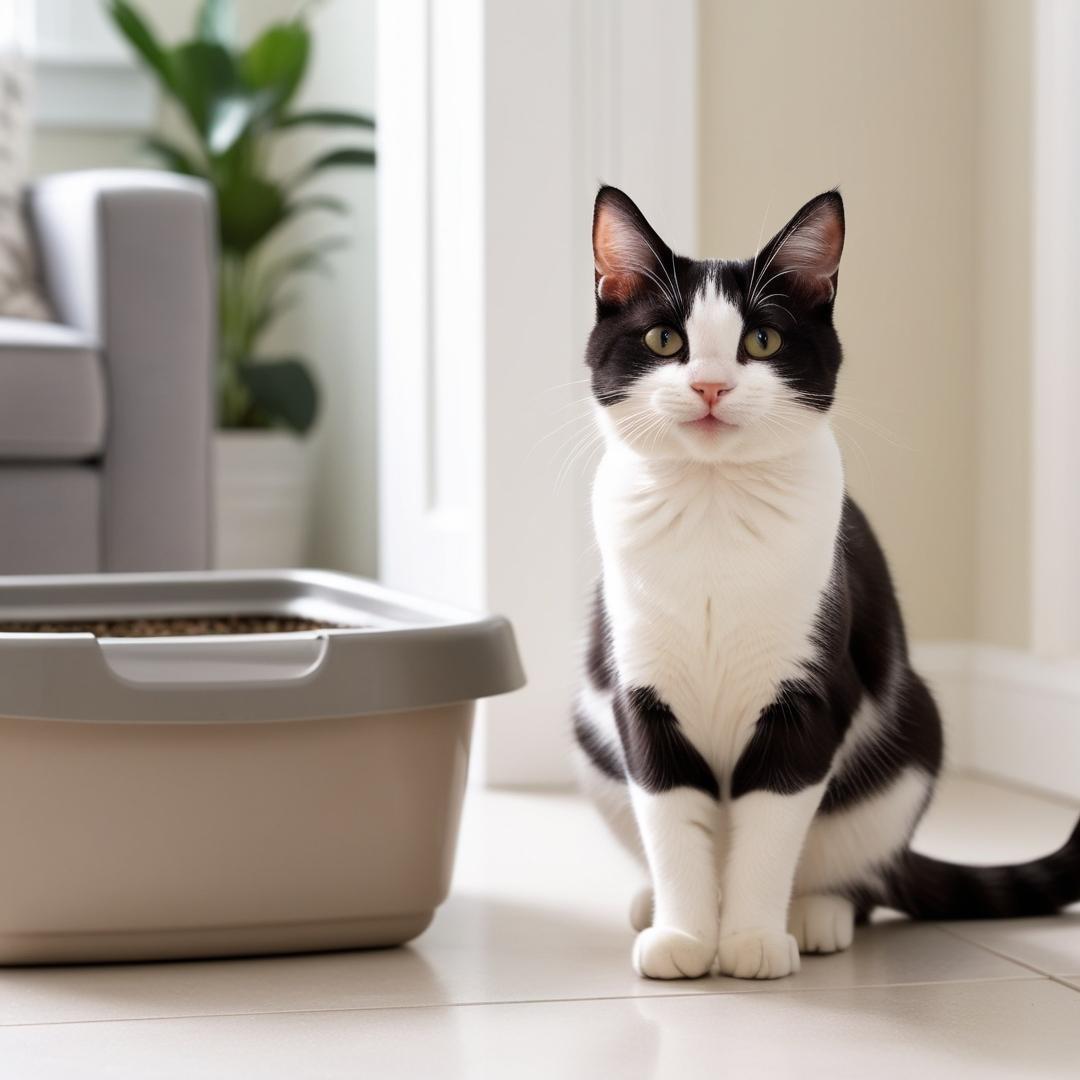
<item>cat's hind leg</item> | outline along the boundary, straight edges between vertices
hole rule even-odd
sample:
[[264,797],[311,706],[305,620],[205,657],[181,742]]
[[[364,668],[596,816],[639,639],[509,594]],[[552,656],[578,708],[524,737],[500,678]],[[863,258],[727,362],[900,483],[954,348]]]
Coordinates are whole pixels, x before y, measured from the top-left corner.
[[795,938],[800,954],[829,954],[845,950],[852,944],[855,924],[855,906],[848,898],[834,895],[819,894],[794,897],[788,915],[788,932]]
[[632,856],[642,870],[644,881],[631,898],[629,909],[629,922],[636,932],[652,926],[654,902],[654,895],[638,827],[634,814],[625,777],[615,777],[598,766],[580,746],[575,747],[574,760],[579,789],[591,799],[612,835],[626,852]]
[[630,922],[633,929],[639,932],[652,926],[654,913],[654,891],[651,884],[645,884],[633,896],[630,907]]

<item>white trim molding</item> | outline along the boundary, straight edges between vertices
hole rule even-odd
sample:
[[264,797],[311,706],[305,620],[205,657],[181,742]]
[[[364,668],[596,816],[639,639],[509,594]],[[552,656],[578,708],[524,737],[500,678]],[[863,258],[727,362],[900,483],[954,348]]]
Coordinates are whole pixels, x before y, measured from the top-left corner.
[[1075,347],[1080,339],[1080,267],[1075,256],[1076,239],[1080,231],[1080,65],[1075,61],[1080,47],[1080,5],[1073,0],[1036,0],[1033,42],[1034,54],[1032,311],[1032,412],[1031,603],[1032,646],[1037,654],[1053,657],[1080,656],[1080,429],[1075,406],[1080,399],[1080,368]]
[[1080,798],[1080,660],[1051,660],[1025,651],[975,643],[922,643],[912,647],[914,665],[934,690],[946,724],[948,764],[954,768],[979,772],[1012,783],[1074,800]]
[[[380,539],[380,577],[395,586],[471,607],[499,611],[513,620],[529,681],[526,690],[484,704],[473,777],[491,785],[550,785],[569,781],[569,715],[578,677],[578,640],[594,565],[586,508],[587,467],[560,471],[587,419],[583,351],[594,304],[590,232],[592,203],[599,180],[626,186],[673,244],[692,250],[697,234],[695,0],[598,0],[594,2],[510,0],[380,0],[377,10]],[[640,58],[659,40],[670,55],[686,58],[658,80],[640,78]],[[679,145],[678,169],[657,147]]]

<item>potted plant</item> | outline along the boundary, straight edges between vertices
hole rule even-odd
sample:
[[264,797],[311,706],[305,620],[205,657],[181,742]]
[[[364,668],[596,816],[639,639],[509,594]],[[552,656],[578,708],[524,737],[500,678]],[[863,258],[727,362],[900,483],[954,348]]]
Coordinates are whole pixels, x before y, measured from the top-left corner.
[[349,144],[327,149],[299,167],[287,170],[275,165],[274,145],[304,127],[359,129],[367,136],[375,129],[372,116],[334,108],[299,110],[292,106],[304,78],[311,49],[305,4],[291,20],[273,23],[247,45],[235,41],[231,0],[205,0],[198,9],[192,38],[174,45],[163,44],[145,19],[126,0],[106,0],[111,19],[185,119],[188,137],[182,142],[155,135],[147,136],[144,146],[172,171],[204,178],[215,190],[219,227],[220,338],[218,355],[217,538],[220,565],[293,565],[303,561],[306,532],[307,457],[303,440],[318,416],[318,389],[303,357],[267,357],[260,352],[266,332],[296,297],[286,287],[296,275],[326,267],[328,255],[345,241],[331,234],[311,244],[289,246],[279,232],[305,214],[347,214],[343,202],[311,190],[312,182],[329,168],[373,166],[376,154],[370,144]]

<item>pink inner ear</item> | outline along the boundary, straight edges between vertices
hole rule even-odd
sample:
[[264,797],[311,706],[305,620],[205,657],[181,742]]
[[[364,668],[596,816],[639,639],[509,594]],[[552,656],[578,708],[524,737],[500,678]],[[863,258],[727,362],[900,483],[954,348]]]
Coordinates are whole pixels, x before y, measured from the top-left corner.
[[827,297],[833,295],[843,244],[843,230],[839,219],[829,207],[817,209],[796,225],[782,241],[775,258],[777,270],[790,271],[798,279],[797,283],[813,292]]
[[598,298],[604,302],[617,304],[627,302],[633,295],[638,285],[638,278],[632,275],[603,274],[597,276],[596,292]]
[[636,227],[616,212],[603,207],[598,213],[594,229],[594,255],[597,277],[597,296],[606,303],[620,303],[627,301],[641,286],[652,256],[650,248]]

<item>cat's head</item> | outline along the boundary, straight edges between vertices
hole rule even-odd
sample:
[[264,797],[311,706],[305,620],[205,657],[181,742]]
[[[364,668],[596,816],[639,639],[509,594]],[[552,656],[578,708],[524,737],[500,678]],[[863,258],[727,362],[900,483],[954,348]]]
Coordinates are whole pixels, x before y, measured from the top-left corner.
[[629,197],[614,187],[602,187],[596,199],[593,227],[597,319],[586,350],[593,392],[607,436],[651,458],[746,463],[783,457],[822,425],[832,402],[842,352],[832,318],[844,232],[843,202],[836,191],[825,192],[808,202],[755,256],[744,260],[694,260],[673,254]]

